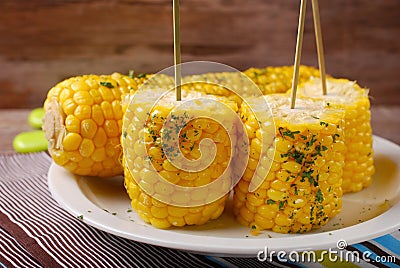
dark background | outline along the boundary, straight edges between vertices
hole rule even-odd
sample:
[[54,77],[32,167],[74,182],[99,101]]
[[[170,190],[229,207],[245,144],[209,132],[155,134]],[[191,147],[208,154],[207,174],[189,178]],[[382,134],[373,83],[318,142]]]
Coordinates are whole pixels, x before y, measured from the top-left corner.
[[[108,74],[116,71],[126,73],[131,69],[137,72],[157,72],[173,64],[172,26],[172,0],[117,0],[111,1],[69,0],[2,0],[0,6],[0,108],[29,108],[41,106],[48,90],[57,83],[67,77],[83,74]],[[241,70],[251,67],[262,67],[272,65],[293,65],[299,6],[300,1],[290,0],[181,0],[181,23],[182,61],[203,60],[215,61],[230,65]],[[337,77],[346,77],[359,82],[362,86],[371,88],[372,104],[400,105],[400,0],[373,1],[359,0],[319,0],[327,72]],[[302,64],[317,66],[317,60],[310,0],[307,9]]]

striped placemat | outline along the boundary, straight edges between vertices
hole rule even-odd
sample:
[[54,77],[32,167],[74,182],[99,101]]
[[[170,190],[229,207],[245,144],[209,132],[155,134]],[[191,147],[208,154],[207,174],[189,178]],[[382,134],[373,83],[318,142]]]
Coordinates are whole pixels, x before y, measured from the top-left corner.
[[[145,244],[122,238],[91,227],[63,210],[52,197],[47,186],[47,172],[52,160],[46,153],[36,153],[34,154],[18,154],[0,155],[0,267],[289,267],[333,267],[334,263],[324,260],[318,263],[294,262],[279,259],[275,256],[272,262],[262,262],[255,258],[229,258],[207,256]],[[368,258],[352,263],[341,263],[340,267],[400,267],[400,231],[392,233],[373,240],[347,247],[346,250],[361,253],[369,251]],[[382,262],[384,255],[388,261]]]

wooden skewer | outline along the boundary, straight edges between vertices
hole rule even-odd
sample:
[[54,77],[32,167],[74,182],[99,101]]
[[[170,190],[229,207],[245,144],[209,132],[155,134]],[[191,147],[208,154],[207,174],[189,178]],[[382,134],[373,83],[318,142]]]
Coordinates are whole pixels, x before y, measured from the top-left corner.
[[174,47],[174,75],[175,79],[176,99],[177,101],[181,101],[181,62],[180,41],[180,19],[179,0],[173,0],[173,25]]
[[318,0],[311,0],[312,4],[313,15],[314,21],[314,26],[316,39],[316,43],[318,56],[318,61],[320,70],[320,74],[322,82],[323,95],[327,95],[326,76],[325,64],[324,53],[322,35],[319,11]]
[[296,46],[296,48],[294,66],[294,70],[292,84],[291,106],[291,110],[295,108],[295,103],[297,90],[299,71],[301,55],[303,39],[304,27],[305,16],[306,10],[306,4],[307,0],[301,0],[298,28]]

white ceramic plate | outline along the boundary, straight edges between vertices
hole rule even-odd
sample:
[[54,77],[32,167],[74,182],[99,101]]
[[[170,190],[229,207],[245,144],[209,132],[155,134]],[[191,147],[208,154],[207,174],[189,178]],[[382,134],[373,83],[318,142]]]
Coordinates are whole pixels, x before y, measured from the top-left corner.
[[249,235],[249,229],[241,226],[235,222],[229,206],[220,218],[203,226],[166,230],[160,230],[144,223],[130,208],[130,202],[123,185],[123,178],[101,179],[75,176],[53,163],[49,169],[48,180],[50,191],[59,204],[73,215],[78,216],[82,215],[84,222],[101,230],[129,239],[155,245],[212,255],[227,256],[256,256],[258,252],[266,247],[270,250],[300,251],[335,248],[338,241],[344,239],[349,244],[356,243],[377,237],[390,232],[400,227],[400,147],[393,143],[382,138],[374,136],[374,143],[376,172],[374,182],[370,187],[358,193],[346,194],[343,199],[343,211],[321,229],[305,234],[279,234],[271,232],[264,232],[257,236]]

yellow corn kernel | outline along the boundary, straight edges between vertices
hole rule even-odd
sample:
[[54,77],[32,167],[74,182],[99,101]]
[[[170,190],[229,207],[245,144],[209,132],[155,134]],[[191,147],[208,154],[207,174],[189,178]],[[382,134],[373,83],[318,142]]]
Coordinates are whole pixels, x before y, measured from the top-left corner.
[[161,229],[165,229],[170,227],[171,225],[167,219],[161,219],[153,217],[151,218],[150,219],[150,223],[157,228]]
[[101,96],[101,95],[97,89],[97,87],[95,88],[94,89],[92,85],[91,87],[93,89],[89,90],[90,97],[91,96],[93,99],[95,104],[100,104],[103,100]]
[[293,223],[293,219],[289,218],[289,216],[288,216],[283,213],[278,213],[275,218],[275,223],[280,226],[287,227],[288,227]]
[[104,118],[102,109],[100,105],[98,104],[96,104],[92,106],[92,115],[93,119],[96,123],[98,126],[102,126],[104,122]]
[[121,131],[118,127],[117,122],[114,120],[105,120],[104,125],[104,129],[108,137],[119,137]]
[[100,105],[105,119],[114,119],[114,113],[113,115],[112,105],[107,101],[103,101]]
[[76,104],[72,98],[66,100],[62,103],[62,107],[65,114],[69,115],[70,114],[74,114],[75,111],[78,105]]
[[273,180],[270,184],[270,186],[271,188],[281,192],[287,192],[289,190],[290,186],[291,185],[287,182],[280,180]]
[[111,89],[107,88],[109,87],[102,86],[100,87],[99,88],[99,93],[100,93],[102,97],[105,102],[112,102],[114,99],[113,93],[112,93]]
[[199,223],[202,217],[202,214],[200,213],[189,213],[185,215],[184,218],[187,225],[194,225]]
[[67,131],[72,132],[79,133],[80,131],[80,126],[81,122],[77,117],[72,114],[70,114],[66,117],[65,124]]
[[62,144],[65,151],[74,151],[78,149],[81,143],[82,139],[82,138],[79,134],[75,133],[68,133],[64,139]]
[[53,159],[55,163],[61,166],[65,165],[69,160],[69,158],[65,155],[67,154],[60,152],[58,152],[53,155]]
[[[81,146],[80,144],[79,150],[80,154],[84,157],[90,157],[94,151],[95,149],[95,147],[92,141],[92,140],[85,138],[82,141]],[[89,158],[85,158],[89,160],[91,159]]]
[[74,94],[75,93],[71,90],[67,88],[67,89],[64,90],[60,92],[59,98],[59,102],[62,103],[63,103],[68,99],[72,98]]
[[97,130],[97,125],[94,120],[90,119],[84,119],[83,121],[82,119],[80,130],[81,128],[81,133],[82,137],[86,138],[91,139],[94,137]]
[[271,200],[275,201],[279,201],[284,200],[287,196],[285,192],[282,192],[274,189],[270,189],[267,191],[267,195]]
[[98,128],[96,133],[93,138],[93,140],[94,144],[97,148],[102,147],[106,144],[107,138],[107,136],[103,128]]
[[86,169],[86,168],[90,168],[93,164],[93,160],[92,160],[89,158],[83,158],[82,160],[78,162],[79,167]]
[[278,211],[278,207],[275,202],[272,204],[264,204],[258,207],[257,210],[257,214],[258,214],[265,218],[274,219],[276,216]]
[[289,161],[287,162],[286,162],[282,164],[282,168],[290,172],[291,173],[299,173],[301,170],[302,166],[298,163],[294,161]]
[[155,217],[161,219],[167,218],[168,216],[168,211],[167,207],[160,207],[152,206],[151,209],[151,214]]
[[185,225],[186,225],[186,223],[183,217],[178,217],[168,216],[167,221],[168,219],[168,221],[172,226],[181,227]]
[[260,227],[261,230],[270,229],[272,229],[274,227],[275,223],[271,218],[265,218],[258,214],[256,214],[254,218],[255,224]]
[[86,119],[91,118],[91,107],[88,105],[78,105],[75,110],[74,113],[74,114],[79,120],[83,120]]
[[263,198],[261,198],[255,194],[252,193],[247,195],[247,200],[248,204],[250,204],[256,208],[262,205],[264,202]]
[[76,92],[75,93],[73,97],[75,102],[79,105],[86,105],[90,106],[93,105],[94,101],[92,97],[88,91],[85,91],[81,90]]

